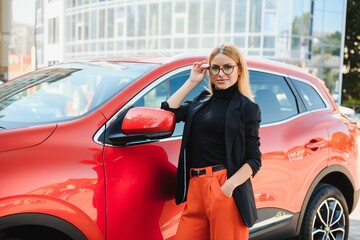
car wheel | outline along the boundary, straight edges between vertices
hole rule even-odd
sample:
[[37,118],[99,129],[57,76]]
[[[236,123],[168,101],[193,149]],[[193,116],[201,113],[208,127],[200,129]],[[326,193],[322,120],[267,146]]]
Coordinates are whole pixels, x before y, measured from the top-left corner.
[[336,188],[327,184],[320,184],[315,190],[311,197],[305,213],[300,234],[299,239],[314,240],[341,240],[348,239],[349,221],[349,216],[347,204],[341,192]]

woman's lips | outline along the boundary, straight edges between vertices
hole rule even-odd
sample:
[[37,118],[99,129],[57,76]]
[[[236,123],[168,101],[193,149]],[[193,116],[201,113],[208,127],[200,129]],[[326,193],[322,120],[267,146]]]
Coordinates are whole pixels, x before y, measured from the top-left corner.
[[228,80],[226,79],[217,79],[216,82],[221,83],[219,84],[224,83]]

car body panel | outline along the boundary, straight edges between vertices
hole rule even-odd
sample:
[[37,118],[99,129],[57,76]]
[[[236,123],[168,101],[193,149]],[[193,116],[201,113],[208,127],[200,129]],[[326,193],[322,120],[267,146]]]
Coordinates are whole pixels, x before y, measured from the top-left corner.
[[[337,165],[343,166],[345,168],[349,171],[353,179],[355,189],[360,189],[360,184],[359,153],[359,140],[358,136],[359,134],[359,129],[356,125],[351,123],[348,119],[344,118],[339,112],[335,112],[333,116],[334,121],[330,122],[327,128],[329,132],[330,138],[330,142],[329,153],[330,157],[328,162],[328,166]],[[324,118],[324,116],[317,115],[316,118]]]
[[[55,130],[58,124],[51,124],[44,126],[37,126],[25,129],[14,129],[6,131],[2,131],[0,141],[0,152],[9,151],[22,148],[30,147],[35,145],[40,144],[48,138]],[[31,135],[31,138],[22,136]]]
[[[292,206],[286,210],[295,213],[300,211],[304,199],[308,188],[315,176],[308,173],[316,174],[327,166],[327,150],[326,145],[313,151],[306,149],[305,145],[314,139],[320,140],[326,142],[328,141],[326,129],[320,128],[314,123],[312,114],[304,114],[303,116],[296,118],[291,121],[281,124],[281,129],[278,124],[261,127],[260,132],[262,159],[262,166],[261,170],[253,180],[257,206],[259,208],[265,208],[269,207],[282,208],[285,206]],[[287,181],[288,185],[278,184],[278,183]],[[303,132],[304,127],[310,131]],[[296,128],[293,126],[301,126],[301,128]]]
[[[66,205],[70,204],[79,211],[80,211],[97,224],[105,237],[105,210],[104,175],[102,160],[102,153],[103,147],[92,140],[93,134],[106,120],[100,112],[96,111],[90,115],[83,118],[70,122],[59,123],[57,128],[50,138],[40,144],[17,151],[9,151],[1,153],[1,163],[0,174],[3,179],[7,179],[6,184],[0,188],[0,217],[10,213],[8,209],[4,214],[2,205],[7,203],[2,202],[4,197],[18,196],[24,199],[23,195],[30,196],[33,200],[38,196],[52,198],[53,202],[60,202]],[[61,217],[58,214],[62,212],[54,207],[53,212],[47,212],[46,207],[45,206],[43,211],[39,211]],[[80,216],[68,215],[66,220],[72,222]],[[31,210],[31,204],[22,204],[27,205],[28,209],[23,211],[33,212],[38,210]],[[24,156],[31,156],[31,161],[24,161]],[[23,137],[22,132],[18,131],[18,139]],[[14,210],[13,214],[21,212]],[[19,179],[26,180],[20,182]],[[76,227],[81,229],[81,225]],[[60,149],[67,149],[64,151],[58,149]]]
[[[102,234],[98,226],[94,220],[90,218],[88,214],[77,208],[75,204],[59,198],[49,197],[38,192],[33,193],[35,194],[20,195],[2,199],[0,202],[2,214],[0,218],[0,224],[3,217],[5,220],[7,216],[18,216],[20,218],[27,213],[30,215],[33,213],[44,215],[55,216],[60,219],[70,222],[74,225],[89,239],[100,240],[104,239]],[[32,224],[38,221],[34,220],[25,222],[27,224]],[[1,227],[8,224],[9,227],[12,227],[11,223],[6,223],[6,220]],[[81,203],[81,198],[79,198],[79,206]],[[47,223],[43,222],[41,223],[47,226]],[[78,187],[84,184],[77,184]],[[69,184],[76,185],[70,182],[69,182]],[[82,197],[85,199],[89,197]]]

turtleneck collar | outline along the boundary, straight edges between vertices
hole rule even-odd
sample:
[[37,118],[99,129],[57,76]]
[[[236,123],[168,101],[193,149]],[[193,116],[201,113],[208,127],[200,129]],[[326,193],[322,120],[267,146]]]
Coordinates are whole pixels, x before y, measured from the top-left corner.
[[218,89],[214,89],[213,96],[216,98],[231,98],[234,94],[237,89],[237,85],[235,82],[235,84],[228,88],[223,90]]

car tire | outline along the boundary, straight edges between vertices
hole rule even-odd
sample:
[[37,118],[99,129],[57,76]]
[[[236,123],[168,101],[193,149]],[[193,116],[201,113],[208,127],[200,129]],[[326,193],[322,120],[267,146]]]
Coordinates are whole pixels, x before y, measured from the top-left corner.
[[321,184],[316,187],[310,199],[305,213],[299,238],[300,240],[335,239],[348,239],[349,223],[349,217],[348,208],[344,196],[338,189],[331,185],[327,184]]

